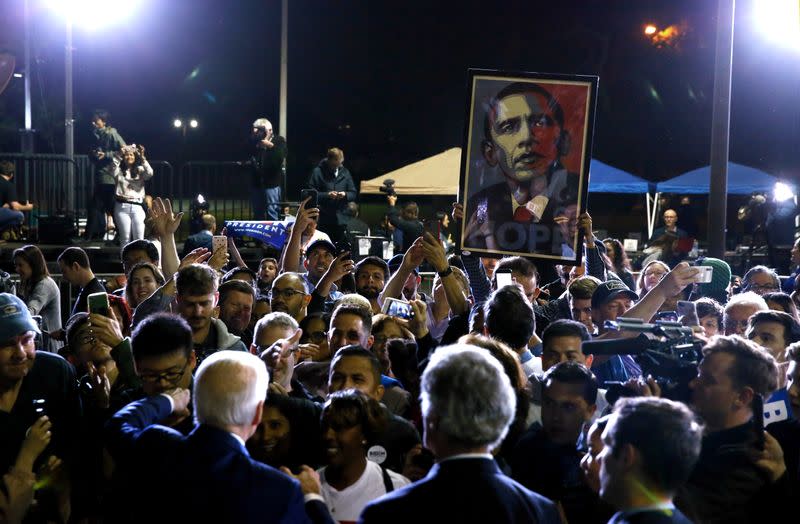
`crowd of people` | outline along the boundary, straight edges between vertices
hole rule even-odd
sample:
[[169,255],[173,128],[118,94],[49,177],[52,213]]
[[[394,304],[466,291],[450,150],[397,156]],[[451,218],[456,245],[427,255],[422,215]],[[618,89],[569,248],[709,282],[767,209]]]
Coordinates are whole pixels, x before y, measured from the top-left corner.
[[[331,149],[310,178],[319,206],[304,198],[280,255],[248,268],[231,238],[226,249],[212,249],[216,218],[202,216],[203,230],[180,247],[175,236],[181,221],[168,200],[153,198],[147,216],[151,237],[143,239],[143,183],[152,173],[140,146],[121,146],[122,156],[111,158],[109,188],[98,188],[95,222],[99,228],[111,194],[121,240],[122,285],[111,291],[95,276],[85,250],[69,246],[56,259],[63,279],[79,291],[69,313],[61,311],[61,293],[38,246],[28,245],[13,251],[16,291],[0,294],[0,519],[11,522],[128,522],[151,521],[289,522],[677,522],[762,522],[789,515],[800,478],[800,300],[795,281],[800,269],[800,241],[792,251],[793,274],[782,281],[773,269],[755,265],[739,281],[725,261],[707,257],[690,263],[656,256],[635,271],[619,239],[596,239],[588,212],[577,217],[583,253],[581,266],[538,266],[522,257],[490,258],[448,254],[447,244],[421,223],[416,204],[397,205],[397,195],[387,195],[386,227],[395,227],[400,253],[390,259],[343,250],[356,193],[341,150]],[[682,396],[640,357],[594,350],[589,341],[633,339],[636,333],[612,329],[619,318],[670,319],[678,312],[701,356]],[[263,163],[278,168],[268,152],[286,147],[267,122],[256,122]],[[265,217],[280,198],[262,179]],[[430,294],[423,292],[421,266],[435,273]],[[672,213],[665,213],[665,234],[680,236]],[[107,295],[108,310],[95,310],[90,295]],[[701,267],[713,267],[711,280],[700,280]],[[451,219],[463,221],[462,207],[455,203]],[[693,303],[692,314],[682,311],[678,303]],[[774,411],[781,400],[791,413]],[[764,429],[764,411],[773,415]]]

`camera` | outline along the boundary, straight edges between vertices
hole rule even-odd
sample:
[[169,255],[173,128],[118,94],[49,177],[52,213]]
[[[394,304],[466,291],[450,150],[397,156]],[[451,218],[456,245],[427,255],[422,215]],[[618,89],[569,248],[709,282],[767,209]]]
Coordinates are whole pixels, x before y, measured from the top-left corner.
[[[687,402],[690,396],[689,382],[696,377],[704,343],[694,338],[692,328],[679,322],[661,321],[646,324],[642,319],[620,318],[615,321],[606,321],[605,328],[625,332],[639,332],[638,336],[633,338],[613,339],[583,342],[582,349],[585,354],[607,355],[630,354],[641,368],[643,376],[652,375],[661,387],[665,398]],[[626,388],[622,384],[608,383],[607,398],[610,405],[620,397],[637,395],[636,393]]]
[[261,141],[267,138],[267,133],[266,128],[262,127],[258,127],[254,133],[254,136],[257,141]]
[[384,193],[388,196],[395,196],[397,195],[396,191],[394,187],[395,181],[394,179],[384,179],[383,185],[379,187],[379,191]]

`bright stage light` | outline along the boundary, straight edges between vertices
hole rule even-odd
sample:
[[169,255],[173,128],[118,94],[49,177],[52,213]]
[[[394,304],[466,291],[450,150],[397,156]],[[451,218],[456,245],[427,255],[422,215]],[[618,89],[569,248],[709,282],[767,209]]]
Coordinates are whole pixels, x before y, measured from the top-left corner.
[[648,35],[653,35],[657,30],[656,26],[652,24],[647,24],[644,29],[644,34],[650,36]]
[[195,119],[191,119],[189,123],[190,127],[193,128],[197,128],[199,124],[197,120]]
[[175,119],[173,122],[173,126],[176,128],[180,128],[183,126],[183,122],[179,119]]
[[142,0],[47,0],[47,5],[54,11],[58,13],[63,17],[69,19],[75,24],[89,30],[99,30],[118,23],[130,18],[138,8]]
[[754,5],[753,18],[760,31],[769,39],[780,45],[800,51],[800,2],[796,0],[758,0]]
[[792,187],[782,182],[777,182],[774,187],[774,199],[778,202],[784,202],[790,199],[794,198],[795,195]]

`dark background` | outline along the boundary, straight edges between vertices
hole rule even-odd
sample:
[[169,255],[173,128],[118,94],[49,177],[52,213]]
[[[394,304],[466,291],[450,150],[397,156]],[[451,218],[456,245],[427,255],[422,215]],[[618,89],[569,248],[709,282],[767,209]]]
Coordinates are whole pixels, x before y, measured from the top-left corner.
[[[288,102],[289,188],[296,193],[328,146],[344,148],[347,164],[358,179],[369,178],[462,144],[468,67],[600,75],[593,157],[650,180],[662,180],[708,163],[717,2],[704,0],[441,2],[410,0],[402,2],[294,0],[290,1]],[[188,159],[243,159],[245,142],[253,119],[266,115],[278,129],[280,34],[280,0],[144,0],[136,15],[123,24],[93,31],[75,30],[75,86],[76,154],[88,151],[91,110],[99,106],[112,112],[112,123],[127,141],[146,144],[150,157],[177,162]],[[739,0],[736,15],[730,160],[790,178],[797,178],[800,140],[800,53],[785,50],[763,39],[753,26],[753,1]],[[63,152],[63,21],[33,0],[34,10],[34,127],[38,128],[37,153]],[[23,125],[22,80],[14,79],[0,98],[0,151],[19,151],[18,129]],[[0,8],[0,46],[17,54],[20,69],[22,60],[21,0],[6,0]],[[641,32],[646,23],[681,26],[683,35],[675,44],[658,49]],[[198,118],[201,128],[188,131],[185,142],[171,124],[175,116]],[[589,203],[600,211],[601,198]]]

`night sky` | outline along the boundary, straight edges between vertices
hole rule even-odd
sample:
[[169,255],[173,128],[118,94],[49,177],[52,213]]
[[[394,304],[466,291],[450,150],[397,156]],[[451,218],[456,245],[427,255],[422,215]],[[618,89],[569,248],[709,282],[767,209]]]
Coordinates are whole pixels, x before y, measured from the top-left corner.
[[[665,179],[708,163],[714,57],[716,1],[697,0],[645,1],[476,2],[406,1],[402,2],[290,0],[288,137],[290,178],[301,181],[330,145],[342,147],[354,176],[366,179],[463,143],[467,68],[594,74],[600,77],[593,157],[651,180]],[[265,115],[278,127],[280,0],[143,0],[136,16],[125,24],[90,32],[75,30],[76,153],[89,149],[89,114],[94,107],[107,108],[126,141],[146,144],[152,159],[241,159],[252,120]],[[737,1],[732,120],[731,160],[777,173],[797,175],[800,138],[800,53],[787,51],[763,40],[752,26],[752,1]],[[35,7],[34,127],[42,129],[37,152],[63,152],[63,24],[51,13],[38,7],[39,0],[30,0]],[[22,126],[22,81],[14,80],[0,97],[0,149],[18,152],[17,129]],[[5,0],[0,11],[0,46],[21,54],[21,0]],[[657,49],[641,34],[645,22],[662,27],[677,23],[685,32],[674,46]],[[185,146],[170,122],[177,116],[199,118],[200,129],[188,133]]]

